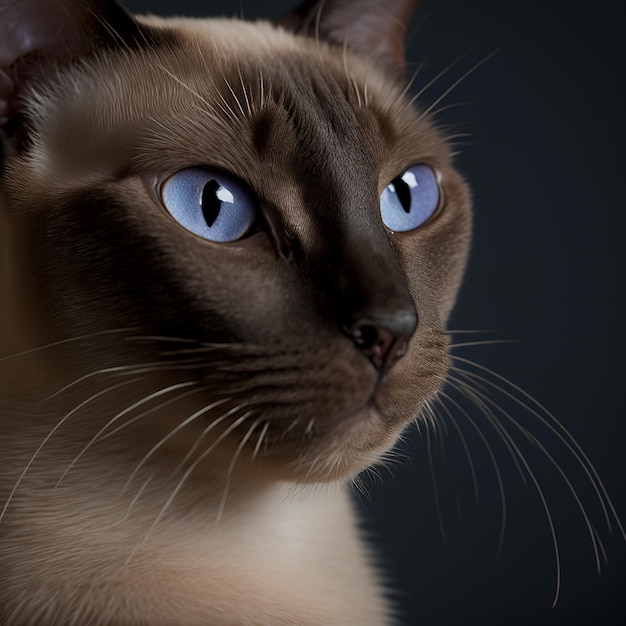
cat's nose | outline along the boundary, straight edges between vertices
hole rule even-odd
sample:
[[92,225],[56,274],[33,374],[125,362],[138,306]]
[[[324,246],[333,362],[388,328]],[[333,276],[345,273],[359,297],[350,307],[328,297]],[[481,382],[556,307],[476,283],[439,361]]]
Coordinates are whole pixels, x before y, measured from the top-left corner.
[[400,312],[356,319],[346,330],[348,334],[359,348],[370,360],[379,371],[384,372],[391,368],[400,358],[406,354],[408,347],[408,343],[417,326],[417,315],[414,309]]

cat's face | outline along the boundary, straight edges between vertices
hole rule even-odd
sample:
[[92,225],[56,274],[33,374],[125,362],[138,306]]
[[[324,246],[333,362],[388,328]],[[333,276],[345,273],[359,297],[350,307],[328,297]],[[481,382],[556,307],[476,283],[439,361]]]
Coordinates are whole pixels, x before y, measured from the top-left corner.
[[[287,480],[327,480],[354,474],[377,459],[441,386],[447,370],[445,323],[463,271],[470,230],[468,191],[452,165],[448,146],[429,121],[407,103],[402,84],[362,56],[265,24],[251,25],[233,21],[160,21],[150,18],[142,28],[147,40],[105,47],[27,93],[14,150],[5,160],[2,213],[11,240],[2,288],[13,304],[3,320],[3,336],[23,332],[26,346],[126,328],[79,351],[73,342],[60,347],[48,367],[70,380],[108,366],[161,363],[144,375],[160,386],[200,382],[201,406],[217,405],[183,432],[188,448],[211,420],[224,420],[207,437],[256,458],[255,464]],[[394,223],[415,214],[421,200],[411,185],[416,179],[436,202],[421,220]],[[171,412],[160,426],[167,432],[189,415]],[[403,197],[398,178],[407,172],[407,186]],[[381,215],[381,193],[392,204]],[[398,197],[387,198],[393,180]],[[155,426],[146,418],[146,433]]]

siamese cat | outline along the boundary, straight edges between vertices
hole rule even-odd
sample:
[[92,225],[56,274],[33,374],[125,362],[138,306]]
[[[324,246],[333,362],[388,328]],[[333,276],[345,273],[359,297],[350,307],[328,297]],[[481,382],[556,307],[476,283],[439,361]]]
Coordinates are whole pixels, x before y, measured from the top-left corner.
[[416,2],[410,0],[310,0],[273,23],[221,19],[199,20],[132,16],[113,0],[0,0],[0,516],[0,622],[4,625],[236,625],[379,626],[393,623],[393,614],[371,554],[359,536],[349,494],[350,480],[387,453],[407,425],[420,417],[443,386],[448,366],[446,324],[463,271],[470,238],[469,187],[453,167],[450,143],[409,99],[402,42]]

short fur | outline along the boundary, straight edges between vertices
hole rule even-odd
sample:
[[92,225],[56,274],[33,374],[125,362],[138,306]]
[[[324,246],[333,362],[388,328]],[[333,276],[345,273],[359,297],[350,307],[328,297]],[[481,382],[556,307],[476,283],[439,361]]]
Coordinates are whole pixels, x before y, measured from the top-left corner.
[[[308,3],[276,24],[220,20],[131,18],[111,2],[72,3],[61,2],[71,19],[63,45],[41,38],[41,49],[2,48],[4,137],[0,202],[0,609],[3,624],[186,625],[207,624],[380,626],[393,619],[379,577],[357,531],[349,499],[348,481],[383,456],[442,386],[447,370],[446,322],[462,275],[470,234],[468,190],[452,164],[449,147],[430,119],[414,109],[404,93],[397,26],[389,26],[379,55],[365,56],[366,41],[340,36],[347,2]],[[212,244],[184,230],[162,209],[158,185],[179,169],[199,165],[230,172],[243,179],[259,198],[265,224],[259,233],[234,244]],[[380,221],[379,196],[393,178],[415,163],[427,163],[438,173],[443,201],[435,217],[416,231],[390,234]],[[404,357],[380,372],[344,330],[356,315],[384,318],[415,309],[419,320]],[[3,0],[0,14],[15,20],[18,3]],[[391,3],[407,19],[409,3]],[[367,12],[355,2],[350,19]],[[378,29],[362,28],[370,39]]]

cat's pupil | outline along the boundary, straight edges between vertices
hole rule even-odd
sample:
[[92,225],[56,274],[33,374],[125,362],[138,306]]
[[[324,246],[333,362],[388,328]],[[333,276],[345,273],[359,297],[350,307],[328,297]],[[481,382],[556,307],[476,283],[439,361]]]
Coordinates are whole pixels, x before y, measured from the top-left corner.
[[411,209],[411,192],[409,187],[406,182],[399,177],[392,182],[398,198],[404,210],[408,215]]
[[211,180],[204,185],[201,200],[201,204],[203,215],[207,225],[211,227],[217,218],[220,211],[222,202],[218,196],[218,192],[221,188],[221,185],[215,180]]

